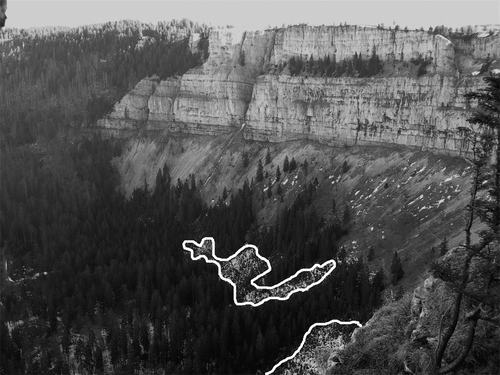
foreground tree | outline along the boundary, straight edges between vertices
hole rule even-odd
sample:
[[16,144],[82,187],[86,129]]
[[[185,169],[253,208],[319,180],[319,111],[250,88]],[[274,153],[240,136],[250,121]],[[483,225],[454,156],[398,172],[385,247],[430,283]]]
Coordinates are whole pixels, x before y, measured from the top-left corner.
[[[487,88],[466,95],[467,99],[478,100],[478,109],[468,121],[471,125],[469,135],[473,145],[473,156],[471,161],[473,166],[472,186],[467,211],[465,229],[465,242],[461,247],[464,255],[457,270],[444,262],[434,265],[433,270],[434,274],[448,283],[455,293],[451,309],[451,320],[440,336],[435,357],[435,374],[446,374],[456,370],[463,364],[472,347],[478,321],[482,319],[500,327],[500,303],[497,289],[500,273],[499,265],[500,188],[500,77],[485,77]],[[465,308],[468,312],[464,316],[469,323],[467,335],[461,351],[452,361],[444,363],[445,353],[456,330],[460,315]],[[489,280],[483,288],[471,287],[478,274],[473,272],[473,263],[481,261],[488,266],[482,268],[479,274],[485,280]],[[476,218],[486,224],[487,228],[479,232],[479,240],[473,244],[472,238],[472,228]]]

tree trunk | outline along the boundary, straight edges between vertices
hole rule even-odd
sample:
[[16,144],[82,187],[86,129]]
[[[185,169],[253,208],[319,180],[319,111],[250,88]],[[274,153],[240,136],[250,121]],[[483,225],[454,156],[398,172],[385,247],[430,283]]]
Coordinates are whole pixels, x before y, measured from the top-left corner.
[[467,340],[463,349],[459,356],[451,363],[446,366],[442,368],[438,369],[437,374],[441,375],[442,374],[446,374],[453,371],[459,367],[463,362],[467,356],[472,346],[474,339],[475,335],[475,331],[477,324],[477,322],[480,317],[480,310],[478,306],[470,315],[466,318],[471,320],[468,333]]

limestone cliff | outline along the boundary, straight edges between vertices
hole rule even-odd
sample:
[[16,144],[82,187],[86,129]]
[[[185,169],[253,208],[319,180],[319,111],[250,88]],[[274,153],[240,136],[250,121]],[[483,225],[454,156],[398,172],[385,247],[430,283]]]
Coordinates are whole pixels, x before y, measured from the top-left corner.
[[277,141],[284,139],[294,139],[305,138],[342,144],[373,142],[392,143],[460,153],[468,148],[468,144],[464,141],[463,130],[467,125],[466,120],[469,113],[463,95],[467,91],[479,88],[480,80],[466,79],[460,82],[454,77],[436,75],[417,78],[397,77],[360,79],[354,78],[309,78],[282,76],[261,76],[254,88],[251,104],[247,114],[246,136],[253,139]]
[[286,62],[292,56],[300,56],[306,59],[312,55],[316,58],[336,55],[336,60],[351,59],[355,52],[366,57],[370,57],[374,49],[382,60],[409,60],[413,58],[422,57],[432,58],[435,71],[442,72],[449,72],[453,70],[454,51],[453,44],[443,36],[430,34],[424,31],[398,31],[372,27],[346,26],[341,27],[327,26],[316,27],[301,25],[282,29],[277,32],[274,53],[275,63]]
[[161,127],[163,123],[170,121],[174,121],[175,119],[173,112],[174,103],[180,89],[180,78],[171,78],[158,83],[160,84],[153,83],[155,89],[153,94],[149,98],[147,104],[147,109],[149,109],[149,116],[147,119],[148,126],[152,128]]
[[195,128],[197,124],[215,126],[222,132],[233,126],[239,126],[245,114],[252,96],[253,85],[257,76],[263,69],[273,45],[273,33],[263,32],[247,32],[239,30],[218,30],[211,33],[209,40],[210,46],[210,56],[201,68],[189,71],[182,78],[180,91],[175,104],[175,120],[190,126],[196,132]]
[[[145,78],[116,105],[113,112],[106,118],[99,121],[99,126],[116,133],[138,129],[215,135],[239,129],[245,123],[244,135],[246,139],[276,141],[307,138],[331,144],[390,143],[417,147],[443,153],[456,154],[466,152],[469,146],[463,138],[469,107],[462,95],[483,85],[477,70],[487,61],[493,62],[500,53],[500,35],[496,33],[472,36],[466,40],[449,40],[440,35],[421,31],[398,31],[372,27],[345,26],[339,27],[328,26],[316,27],[300,25],[280,29],[250,32],[234,29],[213,30],[210,35],[209,57],[203,65],[179,77],[159,82],[154,78]],[[286,70],[276,75],[276,67],[285,65],[291,57],[303,59],[333,57],[337,60],[351,59],[355,52],[367,59],[373,52],[377,53],[384,65],[384,72],[372,78],[337,77],[291,77]],[[422,58],[428,60],[427,73],[417,78],[416,67],[411,62]]]
[[98,125],[104,128],[113,129],[133,129],[145,124],[148,119],[148,115],[149,111],[148,104],[149,99],[156,89],[157,81],[155,78],[145,78],[136,85],[133,90],[128,93],[117,103],[115,105],[112,113],[103,119],[99,120]]

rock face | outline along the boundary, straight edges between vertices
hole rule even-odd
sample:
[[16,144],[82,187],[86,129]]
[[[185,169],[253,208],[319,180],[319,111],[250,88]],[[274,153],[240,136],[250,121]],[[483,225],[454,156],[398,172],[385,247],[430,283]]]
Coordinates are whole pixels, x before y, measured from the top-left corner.
[[247,114],[248,126],[245,131],[249,138],[274,141],[304,138],[337,143],[362,143],[371,142],[393,143],[436,150],[446,150],[452,153],[459,153],[468,149],[469,145],[464,141],[463,130],[467,125],[466,120],[469,115],[463,95],[466,91],[477,89],[480,81],[471,79],[462,81],[459,87],[455,78],[445,76],[436,75],[422,77],[415,79],[406,77],[357,79],[353,78],[309,78],[282,76],[260,76],[254,89],[251,104]]
[[150,96],[147,102],[147,109],[149,109],[149,116],[147,119],[148,126],[152,128],[160,127],[161,129],[163,123],[173,121],[175,120],[174,112],[173,110],[175,101],[180,89],[180,79],[176,78],[161,81],[159,84],[153,83],[155,89],[154,93]]
[[133,90],[124,96],[121,101],[115,104],[113,111],[110,115],[98,122],[98,125],[105,128],[118,129],[133,129],[145,124],[147,122],[149,113],[148,102],[151,96],[155,91],[157,84],[157,79],[153,78],[145,78],[136,85]]
[[[329,26],[315,27],[301,25],[280,29],[250,32],[233,29],[213,30],[209,39],[209,57],[203,65],[179,77],[159,82],[157,78],[145,78],[115,106],[113,113],[98,122],[100,126],[112,132],[139,129],[217,135],[239,129],[245,124],[244,138],[277,142],[290,139],[312,139],[331,144],[391,143],[422,148],[450,154],[459,154],[467,151],[469,146],[463,137],[470,106],[463,98],[464,93],[482,86],[481,77],[469,74],[488,58],[490,62],[500,53],[500,34],[474,36],[467,40],[451,41],[440,35],[435,35],[422,31],[397,31],[371,27],[346,26],[338,27]],[[370,78],[292,77],[284,73],[278,75],[269,73],[292,57],[304,60],[336,56],[336,60],[351,59],[356,52],[367,60],[374,50],[384,64],[384,74]],[[427,59],[430,63],[424,76],[397,72],[400,65],[410,66],[413,59]],[[470,71],[457,71],[457,65],[470,67]]]
[[251,99],[255,79],[262,70],[272,49],[274,33],[258,32],[248,32],[237,30],[219,30],[211,33],[209,40],[210,48],[210,56],[201,68],[189,71],[182,78],[180,92],[175,105],[175,113],[176,121],[190,125],[193,129],[199,124],[219,127],[221,132],[229,130],[235,126],[239,128],[247,110]]
[[328,26],[314,27],[301,25],[283,29],[277,32],[274,53],[275,63],[285,62],[292,56],[308,59],[311,55],[316,58],[336,55],[336,60],[351,59],[355,52],[367,58],[371,56],[374,49],[382,60],[407,60],[420,57],[433,59],[433,66],[437,72],[449,72],[453,70],[454,50],[453,44],[447,39],[440,35],[435,35],[422,31],[399,31],[370,27],[348,26],[340,27]]

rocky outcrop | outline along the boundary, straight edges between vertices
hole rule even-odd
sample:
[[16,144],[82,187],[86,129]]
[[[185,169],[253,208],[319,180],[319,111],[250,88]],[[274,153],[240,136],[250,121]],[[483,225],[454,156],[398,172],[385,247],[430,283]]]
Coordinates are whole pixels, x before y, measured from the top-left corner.
[[474,59],[484,59],[488,58],[495,59],[500,57],[500,33],[498,30],[494,32],[485,32],[481,33],[475,37],[471,35],[471,36],[461,38],[454,41],[455,48],[459,50],[462,53],[470,54]]
[[182,78],[181,86],[175,107],[175,113],[176,121],[187,124],[217,125],[224,132],[235,126],[239,128],[247,110],[252,96],[253,86],[256,78],[262,70],[267,61],[273,45],[274,33],[262,32],[248,32],[230,29],[232,30],[217,30],[212,32],[209,39],[210,47],[210,56],[201,68],[189,71]]
[[108,129],[115,129],[120,130],[135,129],[146,124],[149,117],[149,113],[148,102],[151,96],[155,91],[158,79],[155,77],[150,78],[146,78],[142,80],[114,106],[112,113],[98,122],[98,126]]
[[285,62],[292,56],[308,59],[312,54],[315,59],[335,55],[337,61],[345,59],[351,59],[355,52],[365,57],[371,56],[374,50],[382,60],[390,61],[395,60],[408,61],[413,58],[432,58],[434,71],[445,73],[453,72],[454,51],[453,44],[443,36],[430,34],[424,31],[398,31],[373,27],[345,26],[338,27],[332,26],[325,26],[317,27],[302,25],[292,26],[278,31],[276,37],[276,44],[274,50],[274,63]]
[[[434,365],[436,349],[445,330],[449,327],[455,309],[457,286],[461,277],[467,252],[463,246],[458,246],[447,252],[445,256],[435,263],[433,272],[411,292],[404,295],[402,299],[385,305],[361,328],[355,330],[349,344],[338,354],[346,366],[354,373],[365,370],[369,373],[377,373],[382,366],[389,373],[395,373],[405,369],[405,373],[435,373]],[[473,343],[462,367],[473,373],[498,373],[498,363],[483,361],[478,358],[498,357],[499,317],[499,298],[500,270],[498,266],[500,251],[500,245],[498,241],[490,243],[488,250],[483,250],[473,258],[468,272],[469,280],[460,306],[456,328],[448,343],[443,362],[451,363],[462,352],[470,332],[471,318],[479,319],[475,330]],[[440,278],[443,274],[437,270],[445,271],[446,281]]]
[[464,141],[463,130],[467,126],[468,106],[463,97],[463,93],[480,87],[481,80],[474,79],[464,80],[459,84],[455,78],[436,75],[417,78],[399,77],[359,79],[355,78],[309,78],[282,76],[261,76],[254,88],[251,104],[247,114],[247,125],[245,135],[252,139],[273,141],[304,138],[336,143],[361,144],[368,142],[392,143],[454,153],[459,153],[468,149],[469,145]]
[[[499,35],[495,34],[460,42],[460,49],[443,36],[421,31],[398,31],[372,27],[343,26],[339,27],[328,26],[314,27],[301,25],[280,29],[250,32],[234,29],[215,30],[210,33],[210,56],[203,65],[179,77],[159,82],[157,78],[145,78],[115,106],[114,110],[107,118],[100,120],[99,126],[117,134],[139,129],[217,135],[239,129],[246,124],[244,135],[246,139],[276,141],[292,139],[311,139],[332,144],[392,143],[452,154],[467,152],[469,146],[463,137],[470,105],[463,100],[463,94],[482,85],[481,77],[468,75],[459,78],[456,61],[460,61],[460,66],[476,67],[483,58],[495,56],[499,49]],[[357,52],[367,59],[373,51],[385,62],[384,74],[371,78],[338,78],[292,77],[284,73],[279,75],[265,74],[284,64],[292,57],[304,59],[335,56],[336,60],[349,59]],[[416,74],[396,73],[397,65],[406,64],[407,68],[416,59],[428,59],[427,74],[417,78]],[[467,58],[474,63],[463,63]],[[194,36],[190,44],[196,45]]]
[[147,126],[153,129],[161,128],[164,123],[167,122],[175,121],[174,110],[174,103],[180,89],[180,78],[173,78],[162,81],[158,84],[153,83],[155,90],[153,94],[148,98],[146,113],[149,109],[149,116],[147,119]]

